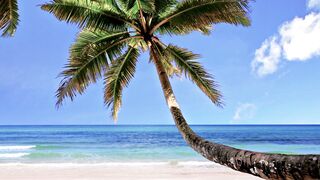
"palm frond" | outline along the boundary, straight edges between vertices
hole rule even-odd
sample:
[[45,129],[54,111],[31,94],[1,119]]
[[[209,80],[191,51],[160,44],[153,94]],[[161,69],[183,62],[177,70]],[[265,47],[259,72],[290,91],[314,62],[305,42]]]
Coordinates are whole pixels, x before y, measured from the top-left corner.
[[250,20],[248,17],[249,5],[249,0],[185,0],[178,4],[175,10],[171,13],[165,16],[159,18],[158,22],[154,26],[152,32],[157,30],[161,33],[184,34],[189,33],[195,30],[200,30],[217,23],[228,23],[230,24],[247,26],[250,25]]
[[[107,60],[106,54],[111,53],[116,54],[120,54],[121,50],[128,42],[132,38],[138,38],[136,37],[124,37],[115,41],[109,42],[111,44],[93,45],[88,49],[84,49],[87,53],[83,53],[79,47],[83,46],[84,47],[91,42],[90,39],[84,39],[86,38],[81,37],[71,48],[69,63],[65,68],[66,68],[60,75],[65,78],[61,81],[59,89],[57,91],[56,95],[58,99],[56,104],[58,108],[61,105],[65,98],[69,97],[72,101],[77,93],[82,94],[89,84],[93,83],[103,75],[106,68],[108,68],[109,64]],[[86,43],[87,40],[90,41]]]
[[176,76],[180,77],[181,73],[181,71],[173,64],[171,55],[170,54],[166,52],[165,48],[159,43],[153,41],[152,44],[153,45],[152,48],[154,49],[150,50],[150,58],[154,59],[156,58],[152,56],[158,56],[156,57],[162,61],[162,64],[166,72],[169,76],[169,77],[173,77]]
[[219,106],[222,106],[221,95],[221,94],[217,88],[218,88],[218,86],[214,79],[203,67],[196,59],[200,57],[196,54],[193,54],[192,52],[182,48],[176,47],[178,46],[168,45],[165,50],[174,60],[177,66],[185,75],[187,77],[195,83],[210,99],[213,103]]
[[177,5],[178,3],[178,1],[176,0],[155,0],[155,12],[159,13],[159,16],[163,15],[163,13],[165,13],[169,12],[169,9]]
[[72,102],[77,93],[82,94],[85,90],[89,84],[96,82],[98,78],[100,78],[103,71],[108,65],[105,54],[100,54],[102,55],[97,56],[92,60],[88,61],[84,61],[80,58],[70,60],[68,65],[64,68],[66,68],[60,75],[65,77],[61,82],[59,87],[56,93],[57,101],[56,103],[57,107],[61,106],[65,98],[69,97]]
[[1,0],[0,3],[0,28],[3,32],[2,33],[2,37],[11,36],[13,36],[17,28],[19,21],[18,7],[17,0]]
[[49,12],[53,14],[60,20],[65,21],[69,23],[76,23],[80,28],[103,29],[112,31],[117,30],[125,30],[129,24],[135,27],[128,18],[118,12],[117,12],[116,8],[110,8],[112,4],[101,4],[103,1],[81,0],[54,0],[50,3],[44,4],[40,7],[44,10]]
[[[80,32],[78,37],[76,41],[72,46],[70,50],[71,57],[82,57],[87,55],[90,54],[90,51],[96,51],[107,46],[120,39],[127,38],[131,35],[126,31],[120,31],[112,32],[97,30],[93,31],[89,29],[85,29]],[[115,46],[107,51],[108,55],[111,59],[120,53],[121,48],[120,48],[123,44],[120,43],[118,46]]]
[[150,23],[152,26],[158,23],[164,18],[161,17],[165,17],[171,14],[175,11],[175,7],[178,5],[179,1],[177,0],[155,0],[155,13],[153,17],[152,23]]
[[101,6],[102,4],[104,8],[105,9],[110,10],[112,11],[120,14],[124,12],[123,11],[117,1],[118,0],[103,0],[101,1],[101,0],[99,1]]
[[135,72],[137,59],[139,54],[139,53],[137,49],[133,47],[129,47],[127,51],[113,63],[109,70],[106,72],[105,77],[105,96],[104,94],[105,103],[108,107],[112,106],[112,116],[114,120],[117,120],[117,115],[120,107],[122,103],[122,90],[126,87],[127,87],[130,81],[133,77]]
[[137,12],[137,10],[141,9],[145,12],[154,12],[155,7],[154,0],[121,0],[126,7],[128,11],[131,10],[131,12]]

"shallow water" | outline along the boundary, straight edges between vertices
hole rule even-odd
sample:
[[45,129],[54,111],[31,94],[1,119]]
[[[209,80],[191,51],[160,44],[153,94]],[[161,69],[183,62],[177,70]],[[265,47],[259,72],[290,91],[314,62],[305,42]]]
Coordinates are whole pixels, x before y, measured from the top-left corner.
[[[0,163],[96,163],[139,162],[167,162],[171,163],[188,161],[192,162],[205,161],[203,158],[187,146],[174,126],[118,126],[0,126]],[[283,126],[268,125],[260,126],[255,125],[209,126],[192,126],[195,132],[208,139],[216,142],[226,144],[234,147],[257,151],[277,153],[298,154],[296,153],[309,154],[320,154],[320,126],[316,125],[305,125]]]

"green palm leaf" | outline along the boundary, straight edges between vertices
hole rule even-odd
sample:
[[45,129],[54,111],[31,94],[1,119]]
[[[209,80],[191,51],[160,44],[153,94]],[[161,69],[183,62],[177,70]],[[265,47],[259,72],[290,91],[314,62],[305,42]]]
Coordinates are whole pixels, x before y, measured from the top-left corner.
[[175,66],[172,61],[172,58],[170,54],[166,52],[165,48],[159,44],[155,42],[152,43],[153,50],[150,50],[150,58],[155,59],[154,55],[158,57],[158,59],[161,59],[163,66],[167,74],[171,77],[177,76],[180,77],[181,73],[180,69],[176,67]]
[[111,3],[102,3],[102,1],[80,0],[55,0],[51,3],[48,3],[41,6],[42,9],[49,12],[54,14],[59,20],[63,20],[67,22],[74,23],[78,24],[82,29],[84,27],[94,29],[104,29],[112,31],[117,30],[125,30],[131,23],[129,19],[122,14],[117,11],[117,8],[113,7]]
[[242,25],[246,26],[250,25],[250,21],[247,16],[248,8],[248,0],[185,0],[178,4],[178,5],[173,12],[165,16],[159,18],[157,24],[153,28],[151,32],[153,32],[157,30],[162,33],[166,33],[183,34],[188,33],[195,30],[207,30],[210,25],[218,23],[226,23],[238,25]]
[[110,68],[106,73],[105,78],[105,96],[104,94],[105,103],[108,107],[112,106],[112,116],[114,120],[117,120],[117,115],[122,102],[122,91],[124,87],[127,87],[130,81],[133,77],[135,72],[137,59],[139,54],[138,50],[137,49],[133,47],[129,47],[127,51],[125,52],[123,56],[119,57],[119,59],[114,62]]
[[[75,44],[74,43],[70,50],[71,58],[72,60],[74,56],[75,57],[82,57],[90,55],[90,51],[99,51],[110,44],[120,39],[126,38],[130,38],[130,34],[126,31],[119,31],[112,32],[97,30],[93,31],[88,29],[85,29],[80,32]],[[115,46],[107,51],[108,56],[112,59],[117,56],[120,52],[122,48],[120,48],[124,45],[120,43],[119,45]]]
[[178,46],[168,45],[165,50],[174,60],[179,69],[185,74],[185,76],[192,80],[210,99],[212,102],[219,106],[222,106],[221,98],[221,94],[217,89],[218,86],[211,75],[207,72],[206,71],[200,63],[195,60],[199,58],[198,54],[193,54],[192,52],[182,48],[176,47]]
[[[61,83],[56,95],[58,99],[57,104],[58,108],[62,103],[66,97],[70,97],[71,100],[73,100],[77,93],[82,94],[89,84],[94,82],[103,75],[106,69],[109,65],[107,59],[106,54],[120,54],[123,47],[128,44],[129,40],[136,37],[124,37],[116,39],[109,43],[95,44],[91,44],[94,42],[90,39],[86,39],[87,33],[91,34],[87,37],[94,35],[87,32],[83,32],[83,34],[80,33],[79,37],[75,44],[71,47],[69,63],[66,68],[61,74],[64,78]],[[81,47],[85,47],[82,50]]]
[[[122,0],[126,5],[128,11],[133,10],[133,11],[134,12],[138,12],[136,11],[141,9],[145,12],[154,12],[155,8],[154,0]],[[136,9],[134,10],[132,9]]]
[[19,22],[19,18],[18,9],[17,0],[1,0],[0,3],[0,29],[3,31],[2,34],[3,37],[9,36],[13,36],[16,30],[17,26]]
[[[178,3],[178,1],[176,0],[155,0],[155,12],[160,13],[164,13],[168,12],[166,13],[170,12],[169,9],[177,5]],[[159,14],[160,17],[163,14]]]

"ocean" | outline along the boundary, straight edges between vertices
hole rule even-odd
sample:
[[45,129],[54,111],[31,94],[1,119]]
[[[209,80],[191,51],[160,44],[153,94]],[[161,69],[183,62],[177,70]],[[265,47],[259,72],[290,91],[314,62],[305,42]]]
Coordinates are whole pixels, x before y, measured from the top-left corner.
[[[163,162],[167,163],[184,162],[206,162],[206,160],[187,146],[174,125],[111,125],[109,126],[0,126],[0,163],[124,163],[122,162],[130,163]],[[195,126],[191,126],[196,133],[209,140],[239,148],[257,151],[275,153],[298,154],[320,154],[320,125],[199,125]]]

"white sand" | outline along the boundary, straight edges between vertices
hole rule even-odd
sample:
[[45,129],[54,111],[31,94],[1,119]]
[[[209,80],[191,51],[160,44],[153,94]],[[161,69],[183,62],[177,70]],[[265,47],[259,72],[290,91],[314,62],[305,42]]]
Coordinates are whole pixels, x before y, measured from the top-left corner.
[[238,172],[220,165],[209,162],[200,164],[192,163],[177,164],[155,163],[128,163],[96,164],[0,164],[0,180],[47,180],[45,179],[53,180],[62,180],[66,179],[79,180],[100,179],[121,180],[139,180],[159,179],[163,180],[167,179],[182,180],[210,180],[254,180],[259,178],[243,173]]

